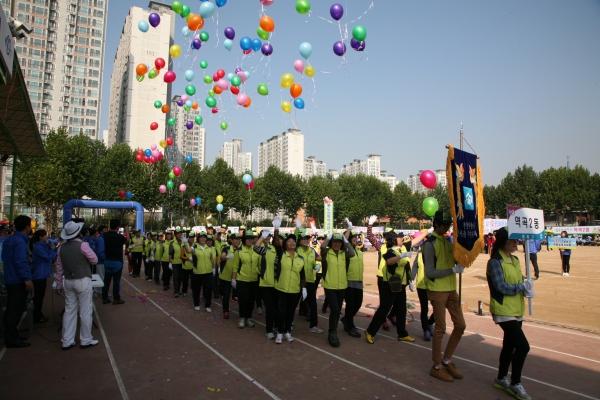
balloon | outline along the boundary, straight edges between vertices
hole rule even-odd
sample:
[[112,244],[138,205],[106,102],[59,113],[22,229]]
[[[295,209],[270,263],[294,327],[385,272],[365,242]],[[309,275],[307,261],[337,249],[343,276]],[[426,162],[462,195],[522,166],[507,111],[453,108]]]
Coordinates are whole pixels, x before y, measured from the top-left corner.
[[261,4],[264,6],[269,6],[273,4],[274,0],[260,0]]
[[156,13],[152,13],[148,16],[148,20],[151,26],[155,28],[159,25],[161,20],[160,16]]
[[152,151],[150,149],[146,149],[144,152],[144,155],[148,157],[150,157],[152,155]]
[[194,124],[193,121],[187,121],[186,124],[186,128],[189,130],[193,129]]
[[201,203],[201,199],[200,197],[196,197],[195,200],[197,205],[200,205]]
[[162,107],[162,102],[158,100],[157,99],[154,103],[154,107],[158,109]]
[[352,34],[353,38],[360,42],[360,41],[364,41],[366,39],[367,33],[366,29],[361,25],[357,25],[352,29]]
[[171,8],[172,8],[173,12],[174,10],[177,14],[181,14],[183,10],[183,6],[181,2],[177,0],[173,1]]
[[176,176],[180,176],[182,172],[181,167],[177,166],[176,166],[174,167],[173,168],[173,172],[175,175]]
[[148,156],[144,156],[143,159],[144,162],[148,164],[149,162],[150,164],[150,157]]
[[215,11],[215,7],[212,3],[207,1],[208,2],[203,2],[200,6],[199,11],[200,15],[204,18],[208,18],[212,17]]
[[241,71],[240,71],[235,74],[241,78],[241,82],[244,83],[245,83],[246,79],[246,75],[245,72]]
[[203,120],[202,116],[198,115],[196,115],[195,118],[195,123],[199,125],[202,124]]
[[260,38],[264,40],[268,40],[269,38],[269,33],[267,32],[259,26],[257,29],[257,34],[259,37]]
[[160,185],[159,187],[159,191],[162,195],[163,194],[166,192],[167,188],[165,185]]
[[251,74],[249,71],[243,71],[243,72],[245,76],[246,80],[250,78]]
[[214,115],[215,114],[219,112],[219,111],[218,107],[213,107],[211,111]]
[[230,83],[232,78],[235,74],[231,73],[230,74],[229,72],[226,76],[226,78]]
[[290,73],[285,73],[281,78],[280,82],[282,88],[289,88],[294,82],[294,76]]
[[125,195],[127,199],[131,199],[133,195],[131,191],[127,191]]
[[297,0],[295,7],[297,12],[300,14],[305,14],[309,12],[310,10],[310,2],[307,0]]
[[357,41],[356,39],[352,38],[351,39],[351,46],[354,50],[358,51],[362,51],[364,50],[366,45],[365,42],[366,41]]
[[221,195],[217,195],[216,198],[217,203],[220,203],[218,204],[222,203],[223,199],[223,196]]
[[294,101],[294,106],[298,109],[304,109],[305,104],[304,100],[300,98],[296,98]]
[[157,70],[153,68],[153,69],[148,72],[148,77],[151,79],[157,78],[155,77],[158,76],[158,72]]
[[227,0],[216,0],[215,3],[218,7],[223,7],[227,2]]
[[229,39],[225,39],[227,40],[224,40],[223,45],[226,49],[230,51],[232,49],[233,45],[233,41]]
[[198,108],[199,107],[197,102],[193,102],[192,105],[192,109],[197,110]]
[[300,45],[299,50],[300,55],[304,58],[307,59],[311,56],[312,52],[312,46],[310,43],[306,42],[305,42]]
[[181,192],[185,192],[187,188],[186,184],[182,184],[184,183],[180,184],[179,189]]
[[273,19],[270,17],[265,15],[260,19],[259,24],[262,29],[267,32],[271,32],[275,29],[275,25]]
[[168,180],[170,181],[167,181],[167,185],[166,185],[168,189],[173,189],[174,185],[174,182],[172,180]]
[[198,38],[194,38],[191,44],[191,48],[195,49],[197,50],[201,48],[201,43],[202,43],[200,39]]
[[150,126],[151,131],[152,130],[154,130],[158,129],[158,123],[156,122],[152,122]]
[[231,86],[229,90],[230,90],[232,94],[236,95],[239,94],[239,87]]
[[186,103],[183,108],[184,108],[185,111],[188,112],[192,109],[186,104],[188,103]]
[[186,93],[189,95],[194,95],[196,93],[196,89],[194,85],[188,84],[185,89]]
[[260,95],[264,96],[268,95],[268,87],[265,83],[261,83],[260,85],[259,83],[257,90]]
[[270,56],[273,52],[273,48],[271,44],[269,43],[264,43],[261,47],[261,51],[263,55],[268,56]]
[[[190,202],[189,202],[191,206],[195,206],[196,204],[196,202],[194,198],[190,199]],[[208,3],[203,3],[206,4]]]
[[188,95],[186,94],[182,94],[180,97],[183,102],[187,102],[189,99]]
[[209,75],[205,75],[203,79],[206,84],[209,84],[213,82],[213,80],[211,76]]
[[218,81],[219,79],[219,77],[217,73],[215,73],[212,77],[213,81]]
[[188,28],[193,31],[201,30],[204,25],[204,19],[199,15],[192,15],[188,21]]
[[179,45],[175,44],[171,46],[169,50],[170,55],[174,58],[178,57],[181,53],[181,48]]
[[157,158],[158,162],[159,161],[163,159],[163,154],[159,152],[159,154]]
[[138,64],[136,67],[136,74],[141,76],[146,74],[148,71],[148,69],[146,65],[144,64]]
[[165,104],[161,107],[161,111],[165,114],[169,112],[170,110],[170,106]]
[[[172,146],[173,144],[173,139],[171,137],[167,137],[166,142],[168,146]],[[173,119],[174,121],[174,118]]]
[[203,60],[201,60],[199,65],[202,69],[206,69],[208,66],[208,65],[207,61]]
[[252,48],[255,52],[260,50],[262,45],[262,43],[260,39],[253,39],[252,42]]
[[120,190],[119,193],[118,193],[121,198],[124,198],[126,194],[127,193],[123,190]]
[[142,162],[143,160],[143,155],[139,154],[137,154],[136,157],[135,156],[137,162]]
[[434,189],[436,184],[436,177],[435,173],[430,170],[424,170],[420,175],[420,180],[423,185],[424,186],[429,189]]
[[302,73],[304,70],[304,65],[303,61],[299,59],[294,62],[294,68],[297,72]]
[[290,93],[293,98],[298,98],[302,93],[302,87],[300,84],[294,83],[290,88]]
[[422,205],[424,213],[430,217],[434,217],[435,213],[437,212],[439,208],[439,204],[437,200],[432,197],[428,197],[423,200],[423,201]]
[[160,147],[165,148],[167,147],[166,141],[163,139],[162,141],[161,139],[159,143]]
[[245,36],[240,39],[240,46],[242,49],[243,50],[248,50],[252,48],[252,39],[246,36]]
[[148,22],[142,20],[138,22],[138,29],[142,32],[146,32],[149,30],[149,26]]
[[170,71],[170,70],[166,72],[163,78],[164,82],[168,83],[172,83],[176,79],[176,75],[174,71]]
[[218,212],[222,212],[223,210],[223,205],[221,204],[217,204],[216,209]]
[[211,91],[209,91],[209,96],[210,95],[214,96],[214,94],[222,94],[223,92],[223,88],[222,90],[219,86],[215,85],[212,90],[213,94],[210,93]]
[[166,64],[164,59],[162,58],[158,58],[156,59],[155,60],[155,66],[157,70],[159,70],[165,67]]
[[219,79],[219,81],[217,83],[217,87],[218,87],[222,90],[227,90],[229,86],[227,80],[223,79]]
[[152,164],[155,164],[157,161],[157,157],[155,157],[154,155],[150,157],[150,160]]
[[202,42],[207,42],[209,39],[209,35],[206,31],[202,31],[201,33],[200,31],[200,35],[199,37]]
[[249,184],[245,184],[246,187],[250,190],[252,190],[253,189],[255,184],[253,179]]
[[153,151],[157,149],[157,145],[156,144],[152,144],[150,148],[152,151],[153,149]]
[[231,79],[231,85],[236,87],[240,86],[242,82],[241,77],[234,75]]
[[168,175],[170,179],[174,179],[175,177],[175,173],[174,175],[173,171],[170,171]]
[[170,126],[174,126],[176,122],[176,119],[174,118],[169,118],[167,122],[168,125]]
[[182,9],[181,16],[185,18],[186,18],[186,23],[189,19],[188,16],[190,15],[191,11],[189,6],[184,4],[182,7]]
[[156,150],[152,150],[152,157],[158,158],[160,153],[159,152],[159,151],[155,149]]
[[291,103],[288,101],[284,101],[281,103],[281,107],[284,112],[289,113],[291,112],[292,106],[291,108]]
[[245,184],[250,184],[250,183],[252,180],[252,176],[249,174],[244,174],[242,178],[242,179]]
[[224,29],[224,34],[227,39],[233,40],[235,37],[235,32],[233,28],[229,27],[228,27]]
[[346,50],[346,45],[341,41],[337,41],[339,42],[335,42],[333,46],[333,51],[336,55],[341,56],[342,56],[345,54]]
[[205,103],[208,107],[212,108],[216,106],[216,99],[214,97],[210,96],[206,98]]
[[223,131],[225,131],[228,127],[228,126],[227,122],[221,122],[220,126]]
[[186,161],[187,163],[191,163],[193,161],[193,157],[191,155],[187,155],[186,157]]
[[219,79],[221,79],[225,77],[225,71],[223,69],[219,69],[218,71],[217,69],[216,75],[217,75]]
[[187,37],[191,31],[189,29],[187,26],[184,26],[182,29],[182,35],[185,37]]
[[335,3],[337,4],[333,4],[330,9],[330,13],[331,17],[335,20],[339,20],[342,18],[344,11],[343,7],[339,4]]
[[248,95],[247,101],[243,104],[243,107],[247,108],[248,107],[251,105],[251,99]]
[[176,101],[178,102],[176,102],[179,107],[182,107],[184,104],[184,102],[181,98]]
[[240,93],[242,94],[238,94],[237,99],[237,104],[241,106],[243,106],[247,101],[248,97],[246,94]]
[[136,74],[136,79],[138,82],[142,82],[144,80],[145,76],[146,75],[141,75],[141,76]]

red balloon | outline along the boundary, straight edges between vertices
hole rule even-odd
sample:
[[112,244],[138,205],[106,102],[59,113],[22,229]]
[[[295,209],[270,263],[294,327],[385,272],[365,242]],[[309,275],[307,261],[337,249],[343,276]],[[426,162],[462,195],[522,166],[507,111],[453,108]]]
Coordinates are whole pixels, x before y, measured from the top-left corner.
[[179,166],[175,166],[173,169],[173,174],[174,172],[175,176],[180,176],[182,171],[180,167]]
[[236,95],[239,94],[239,90],[240,91],[238,87],[232,86],[230,88],[231,93]]
[[164,59],[162,58],[157,58],[155,61],[155,66],[157,70],[161,70],[160,69],[165,67],[166,64]]
[[167,71],[164,76],[163,78],[164,82],[168,83],[172,83],[176,79],[176,75],[175,72],[171,71]]
[[143,160],[145,163],[150,163],[150,157],[146,156],[145,157],[144,155]]
[[434,172],[430,170],[424,170],[420,175],[420,180],[423,185],[424,186],[429,189],[434,189],[436,185],[436,176]]
[[217,73],[216,72],[213,76],[213,81],[216,82],[220,79]]
[[253,189],[255,184],[253,179],[250,184],[245,184],[246,187],[250,190],[252,190]]
[[127,193],[123,190],[121,190],[119,191],[119,195],[121,198],[125,198],[126,194]]
[[155,156],[151,156],[150,159],[150,161],[153,163],[151,164],[155,164],[157,162],[157,158]]
[[217,74],[218,77],[221,78],[225,77],[225,71],[223,69],[219,69],[216,74]]
[[215,114],[219,112],[219,111],[218,107],[213,107],[212,109],[212,113]]
[[137,153],[140,154],[144,155],[142,154],[144,153],[142,149],[138,149]]
[[153,122],[152,124],[151,122],[150,128],[151,130],[155,130],[158,129],[158,124],[157,122]]
[[166,142],[168,146],[172,146],[173,144],[173,139],[171,137],[167,137]]
[[136,161],[141,162],[143,161],[143,155],[141,154],[137,154],[135,158],[136,158]]
[[252,51],[252,49],[248,49],[250,50],[245,50],[244,49],[243,54],[250,54]]
[[159,161],[163,159],[163,154],[159,152],[158,159],[157,157],[158,161]]

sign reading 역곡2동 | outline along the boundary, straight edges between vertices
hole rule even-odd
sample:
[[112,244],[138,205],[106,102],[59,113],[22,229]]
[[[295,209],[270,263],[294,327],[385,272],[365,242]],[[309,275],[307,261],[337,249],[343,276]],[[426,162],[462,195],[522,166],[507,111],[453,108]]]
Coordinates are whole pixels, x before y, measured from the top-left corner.
[[507,210],[508,222],[507,226],[510,239],[518,239],[529,240],[536,239],[540,240],[544,238],[544,216],[542,210],[517,207],[513,206],[507,206]]

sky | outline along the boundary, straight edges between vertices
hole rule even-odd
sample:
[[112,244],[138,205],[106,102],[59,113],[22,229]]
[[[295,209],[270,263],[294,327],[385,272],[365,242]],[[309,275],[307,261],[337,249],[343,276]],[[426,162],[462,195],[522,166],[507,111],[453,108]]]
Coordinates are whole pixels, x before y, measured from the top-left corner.
[[[236,138],[243,139],[243,151],[252,151],[256,173],[258,144],[293,127],[301,130],[305,137],[305,157],[314,156],[334,170],[370,154],[381,154],[381,169],[405,182],[408,176],[424,169],[444,169],[448,142],[457,147],[461,123],[468,143],[480,158],[483,184],[497,185],[508,173],[525,164],[538,171],[565,166],[569,155],[571,166],[580,164],[594,173],[600,170],[600,0],[468,1],[436,0],[412,1],[356,0],[341,2],[345,12],[340,25],[328,15],[332,2],[312,0],[310,14],[300,15],[295,8],[295,0],[275,0],[271,6],[262,8],[259,0],[229,0],[203,26],[211,38],[197,51],[189,50],[189,39],[180,34],[185,20],[176,15],[175,42],[182,46],[182,55],[174,60],[172,68],[177,75],[172,94],[185,93],[185,70],[195,71],[196,101],[200,104],[207,134],[206,164],[212,164],[224,142]],[[213,75],[219,68],[232,73],[238,66],[252,75],[241,88],[253,101],[249,108],[238,107],[234,95],[225,91],[220,112],[214,115],[204,103],[209,87],[202,80],[204,72],[199,66],[200,59],[208,62],[207,74]],[[110,78],[124,20],[131,6],[148,7],[148,1],[109,1],[103,84],[101,129],[108,129],[108,104],[110,97]],[[242,37],[256,38],[261,9],[276,22],[270,42],[274,50],[269,58],[258,52],[244,57],[239,44]],[[282,101],[291,99],[290,92],[279,85],[282,74],[291,72],[302,86],[305,108],[286,114],[279,108]],[[317,71],[313,79],[298,74],[293,67],[294,60],[302,59],[298,49],[301,43],[309,42],[314,50],[308,61]],[[360,23],[367,31],[365,52],[357,52],[350,48],[351,29]],[[236,34],[231,52],[223,48],[224,28],[233,27]],[[344,58],[334,55],[333,44],[345,37],[347,51]],[[270,95],[263,97],[256,92],[259,83],[267,83]],[[200,1],[182,1],[198,14]],[[230,125],[224,133],[219,126],[223,120]]]

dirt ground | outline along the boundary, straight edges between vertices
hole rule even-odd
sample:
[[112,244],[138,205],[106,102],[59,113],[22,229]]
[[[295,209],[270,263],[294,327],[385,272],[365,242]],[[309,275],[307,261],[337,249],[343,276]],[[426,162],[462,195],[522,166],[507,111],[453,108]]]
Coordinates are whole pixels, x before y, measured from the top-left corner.
[[[540,277],[534,284],[533,315],[526,317],[539,321],[591,330],[600,331],[600,299],[600,275],[596,275],[600,264],[600,247],[587,247],[579,247],[571,253],[571,271],[569,277],[563,277],[560,258],[558,250],[548,251],[544,248],[538,255],[538,264],[540,268]],[[463,274],[462,291],[462,301],[467,303],[468,309],[477,310],[478,301],[483,301],[483,312],[489,312],[489,291],[486,278],[486,266],[489,256],[482,253],[471,267]],[[377,267],[377,252],[366,252],[365,257],[365,290],[377,293],[376,271]],[[515,253],[521,262],[525,275],[525,257],[522,246],[519,246],[519,252]],[[409,292],[407,297],[418,304],[417,294]],[[533,277],[533,266],[530,271]]]

